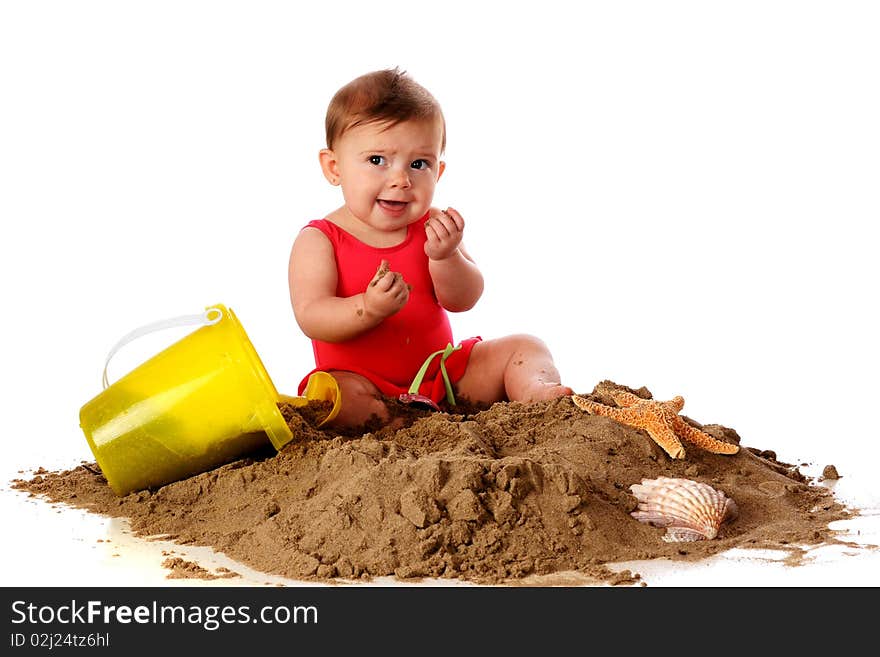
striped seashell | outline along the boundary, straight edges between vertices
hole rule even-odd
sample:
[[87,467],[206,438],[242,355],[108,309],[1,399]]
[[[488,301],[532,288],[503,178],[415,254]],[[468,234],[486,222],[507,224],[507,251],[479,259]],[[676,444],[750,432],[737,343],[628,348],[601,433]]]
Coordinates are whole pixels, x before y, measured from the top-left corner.
[[639,502],[638,510],[631,512],[632,516],[641,522],[668,529],[662,540],[669,542],[689,542],[715,538],[722,523],[735,518],[738,512],[735,502],[720,491],[706,484],[688,479],[661,477],[651,480],[642,480],[641,484],[634,484],[629,487]]

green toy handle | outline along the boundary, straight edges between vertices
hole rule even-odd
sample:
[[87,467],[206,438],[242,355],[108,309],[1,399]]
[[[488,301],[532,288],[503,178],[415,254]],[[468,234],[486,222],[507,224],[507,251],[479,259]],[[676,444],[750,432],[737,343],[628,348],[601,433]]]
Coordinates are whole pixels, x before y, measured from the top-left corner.
[[445,362],[448,357],[455,351],[461,348],[461,344],[454,347],[449,343],[444,349],[435,352],[429,355],[418,371],[408,391],[409,394],[417,394],[428,368],[435,357],[440,356],[440,370],[443,378],[446,391],[446,398],[450,405],[455,405],[455,399],[451,383],[446,369]]

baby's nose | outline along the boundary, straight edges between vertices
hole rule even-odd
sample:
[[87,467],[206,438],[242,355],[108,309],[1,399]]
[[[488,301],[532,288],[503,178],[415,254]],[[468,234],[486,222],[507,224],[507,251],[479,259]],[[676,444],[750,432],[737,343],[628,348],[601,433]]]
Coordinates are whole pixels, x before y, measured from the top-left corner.
[[394,167],[389,171],[389,184],[393,187],[401,187],[405,188],[410,186],[411,183],[407,169]]

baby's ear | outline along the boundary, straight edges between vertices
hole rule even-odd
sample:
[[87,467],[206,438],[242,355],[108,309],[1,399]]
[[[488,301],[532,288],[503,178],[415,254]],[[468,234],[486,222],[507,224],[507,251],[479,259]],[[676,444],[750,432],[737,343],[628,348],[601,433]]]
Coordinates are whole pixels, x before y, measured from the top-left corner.
[[438,169],[437,180],[439,180],[445,170],[446,162],[441,160],[442,161],[438,161]]
[[319,160],[323,174],[330,184],[335,185],[339,185],[340,181],[340,177],[337,158],[334,152],[330,149],[324,148],[319,153]]

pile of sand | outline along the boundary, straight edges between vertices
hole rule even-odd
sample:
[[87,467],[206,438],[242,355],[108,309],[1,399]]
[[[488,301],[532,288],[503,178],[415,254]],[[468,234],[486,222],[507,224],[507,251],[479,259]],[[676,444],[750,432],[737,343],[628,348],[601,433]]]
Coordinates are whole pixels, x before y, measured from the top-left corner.
[[[774,453],[746,446],[733,456],[711,454],[687,443],[685,460],[672,460],[643,432],[579,410],[568,397],[534,404],[498,403],[485,410],[461,414],[407,412],[405,428],[344,436],[318,430],[306,411],[283,408],[297,439],[278,454],[268,451],[154,490],[116,497],[93,464],[61,472],[43,472],[29,480],[16,480],[15,487],[102,514],[129,518],[136,535],[169,537],[180,543],[209,546],[259,571],[297,579],[396,576],[400,578],[455,577],[482,583],[500,583],[525,576],[575,570],[613,583],[632,583],[639,575],[609,570],[606,563],[646,559],[698,560],[733,547],[787,549],[796,559],[804,546],[836,541],[828,523],[852,516],[823,486],[813,485],[795,467],[776,460]],[[629,485],[660,476],[691,478],[714,486],[735,500],[740,514],[712,540],[689,543],[665,543],[664,530],[640,523],[629,515],[638,506]],[[718,439],[740,443],[733,429],[690,421]],[[610,404],[603,392],[617,384],[602,381],[589,397]],[[649,399],[648,390],[624,388]]]

